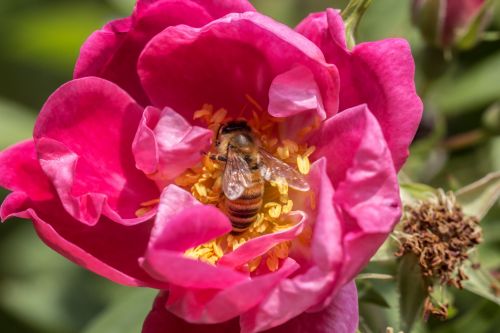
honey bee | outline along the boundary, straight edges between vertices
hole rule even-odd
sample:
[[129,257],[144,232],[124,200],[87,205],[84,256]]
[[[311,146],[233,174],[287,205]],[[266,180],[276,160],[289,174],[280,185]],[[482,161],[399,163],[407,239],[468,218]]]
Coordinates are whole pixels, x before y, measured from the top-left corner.
[[231,233],[240,234],[247,230],[256,219],[263,203],[264,181],[268,181],[280,184],[286,184],[290,187],[300,191],[309,191],[309,185],[302,175],[290,166],[272,155],[260,146],[249,125],[244,121],[231,121],[222,125],[218,131],[215,144],[217,154],[209,154],[210,158],[225,163],[222,179],[222,189],[225,196],[224,209],[230,220],[233,228]]

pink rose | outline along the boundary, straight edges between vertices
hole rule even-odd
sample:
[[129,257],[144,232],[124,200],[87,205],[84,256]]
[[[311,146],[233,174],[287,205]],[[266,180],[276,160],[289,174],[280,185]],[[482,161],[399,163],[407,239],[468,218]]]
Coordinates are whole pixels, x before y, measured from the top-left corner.
[[[414,23],[419,27],[425,39],[430,43],[440,47],[449,48],[457,44],[465,44],[461,47],[470,47],[476,42],[481,32],[485,29],[490,17],[489,12],[485,6],[489,6],[486,0],[413,0],[412,7],[412,14]],[[474,36],[468,36],[467,40],[463,41],[463,39],[469,32],[471,26],[477,24],[477,29],[473,29]]]
[[[36,122],[34,139],[17,144],[0,153],[0,185],[12,191],[0,207],[2,220],[14,216],[32,219],[39,236],[51,247],[73,261],[113,281],[130,286],[146,286],[162,290],[144,326],[143,333],[184,332],[355,332],[357,325],[357,297],[353,279],[380,246],[400,216],[401,208],[396,173],[405,161],[423,109],[413,84],[414,66],[408,43],[398,39],[360,44],[350,51],[345,46],[343,22],[335,9],[309,16],[295,31],[254,11],[246,1],[140,0],[130,18],[112,22],[89,38],[83,47],[75,73],[76,79],[62,86],[46,102]],[[305,192],[267,184],[257,221],[241,236],[231,235],[232,226],[223,209],[220,179],[223,165],[199,154],[210,149],[214,133],[226,120],[244,117],[266,150],[304,174],[312,190]]]

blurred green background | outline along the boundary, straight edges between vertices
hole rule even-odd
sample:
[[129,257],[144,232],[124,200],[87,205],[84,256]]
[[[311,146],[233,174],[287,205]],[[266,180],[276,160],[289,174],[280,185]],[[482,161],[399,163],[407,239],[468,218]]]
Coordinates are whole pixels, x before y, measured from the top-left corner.
[[[416,180],[453,190],[500,168],[500,40],[483,42],[470,50],[454,54],[451,61],[445,63],[441,52],[426,47],[415,28],[410,23],[410,0],[374,0],[360,26],[358,41],[375,40],[390,37],[405,37],[410,41],[416,60],[418,89],[426,104],[425,115],[405,171]],[[133,289],[115,285],[78,267],[51,251],[39,240],[29,222],[12,220],[0,227],[0,332],[53,333],[140,332],[142,321],[154,299],[154,291]],[[0,149],[30,136],[37,113],[48,96],[61,84],[71,79],[72,71],[80,46],[89,34],[111,19],[129,15],[133,6],[133,0],[0,0]],[[448,321],[431,320],[428,325],[419,327],[414,331],[446,333],[467,331],[477,333],[500,332],[500,308],[492,302],[463,291],[454,293],[455,306]],[[330,7],[343,8],[347,1],[303,0],[254,0],[254,4],[260,11],[292,26],[296,24],[308,13]],[[486,240],[480,248],[482,266],[500,275],[500,211],[498,203],[482,223]],[[488,30],[500,31],[500,5]],[[386,323],[379,323],[381,333]]]

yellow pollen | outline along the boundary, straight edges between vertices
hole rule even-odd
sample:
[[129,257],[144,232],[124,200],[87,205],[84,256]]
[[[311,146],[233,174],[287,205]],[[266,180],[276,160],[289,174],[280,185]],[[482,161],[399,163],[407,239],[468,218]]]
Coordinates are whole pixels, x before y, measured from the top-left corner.
[[[256,221],[244,232],[238,235],[228,234],[186,251],[185,256],[215,265],[220,258],[241,246],[251,239],[268,234],[286,230],[294,226],[296,220],[288,216],[294,206],[294,202],[289,196],[290,189],[286,182],[272,183],[265,183],[262,209],[257,215]],[[284,119],[274,118],[268,115],[255,99],[246,94],[245,98],[249,102],[250,111],[246,105],[241,112],[247,111],[251,116],[248,122],[263,149],[285,162],[298,169],[300,173],[307,175],[310,171],[310,165],[309,156],[314,152],[315,147],[288,139],[280,141],[275,137],[279,130],[278,126]],[[175,179],[175,184],[187,190],[201,203],[208,204],[224,209],[224,194],[222,190],[222,176],[224,169],[224,165],[205,156],[200,164],[185,171],[182,175]],[[262,265],[272,272],[280,267],[281,261],[287,258],[292,242],[282,242],[261,256],[255,257],[244,266],[250,272],[254,272]],[[230,120],[227,110],[223,109],[214,110],[213,105],[205,104],[201,109],[195,112],[194,119],[205,122],[206,126],[214,132],[214,139],[221,124]],[[304,194],[309,200],[310,207],[315,207],[314,193],[310,192]],[[298,237],[299,243],[308,243],[310,235],[302,235]],[[153,200],[139,210],[149,208],[149,204],[158,204]]]
[[282,208],[282,206],[281,205],[277,203],[272,202],[264,205],[264,208],[269,208],[268,213],[270,217],[275,218],[279,218],[281,214]]
[[154,206],[155,206],[161,201],[158,199],[154,199],[142,203],[140,204],[141,208],[140,207],[137,211],[136,209],[135,215],[138,217],[142,217],[152,210]]
[[248,264],[249,270],[250,272],[254,272],[259,266],[262,261],[262,257],[260,256],[257,257],[249,262]]
[[273,252],[269,253],[267,258],[266,260],[266,264],[269,270],[273,272],[277,270],[279,266],[279,261],[278,257],[275,256]]
[[300,173],[307,175],[310,171],[310,162],[308,157],[306,156],[297,155],[297,165]]
[[[255,107],[258,111],[263,112],[265,112],[264,111],[261,105],[253,98],[248,94],[245,94],[245,97],[250,104]],[[256,115],[258,115],[255,112],[253,113]]]
[[227,110],[224,109],[220,109],[213,115],[212,120],[215,123],[220,124],[223,122],[227,115]]

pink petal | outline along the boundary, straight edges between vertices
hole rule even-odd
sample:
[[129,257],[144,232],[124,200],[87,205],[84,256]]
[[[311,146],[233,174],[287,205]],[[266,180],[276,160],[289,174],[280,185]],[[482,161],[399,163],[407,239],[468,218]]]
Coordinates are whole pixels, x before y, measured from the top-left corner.
[[236,268],[246,263],[255,258],[264,254],[278,244],[282,242],[295,239],[302,231],[304,222],[307,217],[303,212],[292,212],[290,215],[298,220],[296,224],[290,228],[284,231],[269,234],[248,240],[247,242],[240,246],[235,250],[225,255],[218,261],[218,265],[229,267]]
[[314,264],[326,271],[330,270],[341,262],[343,258],[342,242],[343,222],[341,217],[339,217],[334,205],[334,199],[335,191],[326,171],[327,166],[327,162],[325,158],[321,158],[313,163],[309,177],[312,189],[316,196],[317,212],[310,213],[314,218],[314,222],[313,237],[311,245],[312,251],[312,257]]
[[[357,232],[351,232],[344,236],[344,247],[345,255],[343,264],[339,271],[340,278],[337,286],[333,289],[337,289],[339,285],[354,278],[368,263],[370,259],[387,238],[388,232],[382,232],[378,233],[374,232],[369,232],[359,231]],[[391,222],[396,223],[393,219]],[[392,219],[392,216],[387,217]]]
[[[141,260],[141,266],[152,276],[156,279],[170,284],[174,286],[188,288],[199,288],[203,290],[224,289],[245,281],[248,277],[231,269],[215,266],[196,260],[188,258],[182,253],[173,251],[149,248],[144,260]],[[183,214],[182,217],[197,218],[201,218],[198,216]],[[200,209],[200,214],[205,214],[210,211],[207,209]]]
[[269,106],[268,110],[271,115],[275,117],[288,117],[296,115],[305,111],[314,110],[321,114],[321,118],[325,118],[326,116],[319,88],[311,71],[306,66],[297,66],[286,72],[275,77],[271,84],[269,95]]
[[107,64],[113,56],[115,52],[119,47],[125,34],[129,31],[132,25],[132,20],[128,18],[111,21],[101,29],[91,34],[81,48],[79,58],[75,66],[75,78],[98,75]]
[[21,191],[33,199],[38,200],[50,199],[53,195],[50,189],[50,183],[41,170],[36,158],[35,145],[33,140],[27,140],[16,144],[0,152],[0,186],[13,191]]
[[268,295],[268,297],[261,301],[259,305],[242,315],[240,321],[241,326],[244,333],[258,332],[278,326],[299,315],[328,297],[334,280],[334,273],[320,270],[318,267],[314,266],[303,273],[293,277],[282,280]]
[[444,19],[440,28],[442,29],[442,40],[445,46],[450,46],[454,41],[456,34],[460,33],[460,29],[464,29],[474,19],[486,2],[485,0],[445,0],[445,5],[444,6],[445,10]]
[[166,108],[161,111],[153,107],[147,107],[144,113],[132,146],[135,158],[137,168],[141,170],[159,183],[161,187],[173,179],[178,176],[188,168],[193,166],[201,160],[203,151],[209,151],[211,138],[213,134],[210,130],[196,126],[192,126],[180,115],[170,108]]
[[145,251],[152,223],[145,223],[135,226],[125,227],[103,217],[95,227],[87,226],[75,220],[65,212],[51,184],[38,163],[35,148],[34,141],[25,141],[0,152],[0,186],[13,191],[2,204],[1,210],[2,220],[12,217],[31,218],[40,237],[46,244],[67,258],[80,265],[117,283],[133,286],[146,286],[162,288],[166,285],[155,280],[145,273],[139,266],[137,260]]
[[182,318],[190,322],[203,323],[218,323],[223,322],[242,314],[254,307],[263,299],[284,279],[298,269],[298,264],[288,257],[277,271],[248,279],[232,285],[229,285],[221,290],[200,289],[196,288],[188,289],[178,288],[173,286],[170,290],[170,295],[167,305],[167,309]]
[[203,26],[212,20],[232,12],[241,12],[254,10],[253,6],[245,0],[230,1],[226,0],[222,1],[184,0],[142,0],[137,3],[134,12],[130,18],[113,21],[91,35],[83,45],[75,69],[74,77],[79,78],[87,76],[98,76],[114,82],[124,89],[143,105],[148,105],[148,99],[142,88],[137,74],[136,65],[140,54],[147,43],[158,33],[167,27],[182,24],[197,27]]
[[338,86],[336,68],[325,65],[321,52],[309,41],[285,26],[257,13],[249,12],[241,14],[231,14],[199,29],[186,26],[171,27],[158,34],[145,49],[139,60],[138,68],[143,85],[154,105],[161,107],[170,106],[189,120],[193,113],[206,103],[225,108],[235,117],[249,104],[245,96],[249,95],[264,107],[268,105],[269,89],[274,78],[296,66],[306,67],[313,75],[320,90],[324,107],[330,115],[337,111],[337,92]]
[[62,86],[48,99],[41,112],[35,126],[34,135],[42,167],[54,185],[67,211],[75,218],[89,225],[96,224],[102,213],[116,222],[130,225],[141,222],[150,217],[137,218],[135,214],[141,203],[159,197],[159,192],[155,184],[134,166],[131,146],[143,110],[122,90],[110,82],[96,78],[85,78],[72,81]]
[[209,22],[212,18],[201,6],[191,1],[168,0],[166,1],[157,1],[147,6],[138,6],[138,10],[129,21],[129,27],[117,31],[114,27],[114,22],[93,33],[81,48],[80,56],[75,67],[74,78],[81,78],[87,76],[97,76],[112,81],[124,89],[143,105],[148,105],[149,101],[141,86],[136,69],[137,60],[144,47],[152,37],[167,27],[172,25],[185,24],[196,26],[201,26]]
[[234,319],[224,323],[202,325],[189,323],[166,310],[165,305],[168,297],[168,293],[160,293],[154,303],[153,308],[147,317],[142,330],[142,333],[164,333],[169,332],[198,333],[238,333],[240,332],[238,320]]
[[280,326],[270,329],[265,333],[300,333],[304,332],[311,333],[352,333],[356,332],[358,325],[358,301],[356,287],[354,282],[350,282],[343,287],[336,295],[330,304],[323,311],[312,313],[304,313]]
[[[246,0],[182,0],[182,2],[192,2],[201,6],[214,18],[222,17],[230,13],[237,13],[249,11],[255,11],[255,9],[251,3]],[[148,10],[154,5],[164,2],[169,2],[164,0],[139,0],[136,5],[135,11],[135,15],[141,16],[144,12]],[[168,1],[171,2],[181,2],[181,0],[177,0],[175,1]]]
[[245,280],[247,276],[226,268],[216,267],[197,260],[191,259],[185,256],[184,251],[207,242],[231,231],[231,225],[227,217],[218,208],[197,204],[194,198],[188,193],[174,185],[170,185],[163,192],[157,214],[155,225],[147,252],[142,262],[143,267],[153,276],[160,280],[179,286],[190,288],[213,288],[220,289]]
[[163,191],[160,198],[160,204],[157,211],[155,224],[151,232],[150,244],[152,245],[156,240],[159,237],[163,234],[166,227],[170,220],[185,209],[191,208],[202,204],[198,201],[188,192],[175,185],[168,185]]
[[390,232],[395,218],[399,217],[400,209],[399,189],[396,174],[390,158],[390,153],[384,140],[379,124],[366,107],[362,105],[345,111],[327,120],[323,125],[318,134],[314,139],[318,147],[315,156],[325,156],[328,162],[326,170],[336,189],[334,201],[352,217],[357,217],[359,221],[359,227],[368,232]]
[[340,109],[343,110],[361,104],[366,103],[379,122],[391,152],[395,167],[399,170],[408,156],[408,147],[412,140],[419,124],[423,108],[422,102],[415,92],[414,77],[414,64],[409,45],[404,39],[386,39],[381,41],[358,44],[352,52],[346,49],[343,23],[339,13],[333,10],[327,12],[310,16],[297,27],[298,31],[306,36],[322,49],[328,62],[336,65],[339,71],[341,84],[340,91]]
[[[269,329],[264,332],[269,333],[354,333],[358,325],[358,313],[357,294],[354,282],[351,282],[342,288],[330,304],[322,311],[314,313],[304,313],[280,326]],[[166,309],[164,305],[168,297],[168,293],[160,293],[155,301],[153,308],[146,319],[143,328],[142,333],[161,333],[168,332],[201,333],[241,333],[237,318],[218,324],[205,325],[189,323],[174,315]]]
[[[335,192],[333,200],[342,217],[342,229],[344,244],[344,256],[340,273],[336,285],[342,284],[350,280],[368,261],[382,243],[399,219],[401,212],[401,206],[396,173],[390,157],[390,153],[379,125],[377,121],[367,108],[363,105],[342,112],[326,121],[315,139],[319,148],[315,154],[326,157],[328,162],[326,170],[335,188]],[[366,243],[361,244],[360,238]]]

